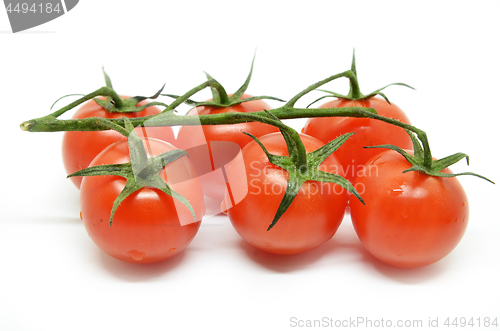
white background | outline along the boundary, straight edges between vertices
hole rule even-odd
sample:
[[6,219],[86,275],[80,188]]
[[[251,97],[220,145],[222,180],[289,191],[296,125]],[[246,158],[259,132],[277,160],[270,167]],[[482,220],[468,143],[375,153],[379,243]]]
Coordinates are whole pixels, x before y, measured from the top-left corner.
[[[163,263],[148,266],[123,263],[102,253],[89,239],[79,218],[78,191],[65,176],[60,153],[62,133],[26,133],[18,128],[22,121],[48,114],[50,105],[61,96],[72,93],[88,93],[104,85],[100,67],[107,69],[119,94],[152,95],[164,82],[167,93],[180,94],[204,81],[203,70],[211,74],[233,92],[243,83],[256,48],[255,73],[248,92],[254,95],[265,94],[287,99],[312,83],[349,68],[353,47],[356,51],[361,90],[366,93],[390,83],[401,81],[416,87],[416,91],[396,86],[385,93],[408,114],[414,125],[427,131],[435,157],[441,157],[460,151],[470,154],[470,167],[463,161],[451,168],[455,171],[475,171],[499,182],[497,167],[500,77],[498,37],[500,1],[451,2],[348,1],[144,1],[130,2],[82,0],[71,12],[55,20],[22,33],[12,35],[5,11],[0,9],[0,84],[2,124],[0,251],[0,330],[203,330],[291,330],[290,318],[347,320],[362,317],[375,321],[422,320],[425,327],[429,318],[464,317],[471,318],[500,317],[500,292],[498,187],[473,177],[460,178],[470,201],[470,225],[460,245],[446,258],[431,266],[405,271],[379,263],[360,246],[348,216],[332,240],[312,252],[290,257],[271,256],[249,247],[238,236],[225,216],[206,218],[195,239],[185,252]],[[347,80],[339,80],[326,87],[347,94]],[[206,90],[197,99],[209,98]],[[302,121],[295,121],[292,126],[300,128]]]

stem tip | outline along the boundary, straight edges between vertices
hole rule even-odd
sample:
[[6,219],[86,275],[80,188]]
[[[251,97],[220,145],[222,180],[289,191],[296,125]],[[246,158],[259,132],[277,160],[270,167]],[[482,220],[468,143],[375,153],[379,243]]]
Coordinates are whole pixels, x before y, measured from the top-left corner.
[[30,131],[30,130],[32,127],[34,123],[31,121],[26,121],[20,124],[20,126],[21,130],[24,131]]

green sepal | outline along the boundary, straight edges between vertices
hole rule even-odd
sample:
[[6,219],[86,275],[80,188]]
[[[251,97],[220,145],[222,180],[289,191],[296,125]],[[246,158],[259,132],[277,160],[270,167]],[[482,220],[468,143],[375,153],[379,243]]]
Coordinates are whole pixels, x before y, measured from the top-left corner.
[[234,99],[239,100],[243,94],[244,94],[248,87],[252,76],[254,63],[255,59],[255,52],[252,60],[251,67],[250,71],[245,81],[242,85],[232,96]]
[[334,152],[356,132],[351,132],[340,136],[326,144],[320,148],[308,154],[308,160],[309,164],[313,167],[317,167],[328,157]]
[[387,85],[382,88],[376,90],[368,94],[364,95],[364,98],[362,99],[368,99],[378,95],[382,96],[390,105],[391,103],[385,94],[381,93],[381,91],[390,86],[394,86],[394,85],[407,87],[414,90],[416,89],[407,84],[403,83],[392,83]]
[[[165,83],[157,93],[150,97],[137,96],[126,99],[127,101],[123,100],[123,107],[119,107],[113,110],[114,104],[111,97],[107,96],[106,99],[107,102],[103,102],[103,100],[98,99],[94,99],[98,104],[107,110],[113,112],[120,112],[124,113],[131,112],[139,112],[146,108],[138,109],[134,110],[132,107],[136,106],[140,102],[147,99],[155,99],[159,97],[165,86]],[[104,75],[106,87],[113,90],[112,82],[109,76],[105,71],[103,66],[102,70]]]
[[196,223],[196,216],[194,210],[188,200],[174,191],[163,181],[159,175],[159,172],[168,164],[187,154],[187,152],[183,150],[175,150],[164,153],[152,158],[148,159],[146,150],[145,149],[141,138],[139,138],[135,132],[134,127],[128,119],[124,118],[125,127],[130,133],[128,137],[128,141],[132,170],[136,184],[140,187],[153,187],[161,190],[168,195],[178,200],[188,208]]
[[149,99],[155,99],[159,97],[165,86],[165,84],[152,96],[148,97],[140,96],[136,96],[128,99],[132,99],[134,100],[138,103],[144,100]]
[[[114,108],[116,103],[115,102],[111,96],[106,96],[105,100],[104,100],[97,98],[92,99],[99,105],[109,112],[113,112],[113,108]],[[105,82],[105,86],[111,90],[114,91],[111,80],[109,76],[104,69],[103,65],[102,70],[104,77]]]
[[[123,99],[123,106],[120,108],[116,107],[115,103],[112,101],[104,100],[97,98],[92,99],[107,111],[113,113],[133,113],[140,112],[149,107],[154,106],[159,106],[168,107],[168,105],[164,103],[160,102],[151,102],[141,106],[136,106],[140,102],[133,98]],[[144,97],[139,97],[142,98]]]
[[110,214],[109,225],[112,226],[113,222],[114,215],[119,206],[127,197],[141,189],[142,187],[136,183],[134,178],[132,177],[128,177],[124,188],[117,197],[114,202]]
[[[239,89],[229,97],[223,86],[209,74],[205,72],[207,79],[216,81],[214,85],[210,87],[212,94],[212,101],[195,101],[191,99],[186,100],[183,102],[193,107],[206,106],[217,108],[225,108],[235,106],[246,102],[265,99],[285,102],[285,100],[270,96],[257,96],[241,99],[241,97],[246,91],[249,85],[252,76],[255,57],[255,54],[252,62],[250,71],[245,81]],[[170,94],[162,94],[162,95],[177,99],[181,96]]]
[[409,130],[405,129],[405,130],[410,137],[412,142],[413,150],[414,154],[413,152],[414,157],[415,157],[422,162],[424,161],[424,150],[419,140],[418,140],[416,135],[414,134]]
[[[220,102],[210,101],[195,101],[191,99],[188,99],[183,102],[187,104],[194,107],[199,107],[204,106],[216,108],[225,108],[235,106],[247,102],[257,100],[262,100],[266,99],[269,100],[273,100],[283,102],[287,101],[274,97],[270,96],[256,96],[248,98],[241,99],[237,99],[233,98],[234,94],[229,98],[229,102],[225,104]],[[162,96],[167,96],[176,99],[180,97],[179,95],[167,94],[162,94]]]
[[285,193],[283,198],[281,201],[277,211],[272,221],[267,230],[268,231],[272,229],[281,217],[286,211],[290,206],[298,193],[300,189],[306,180],[300,176],[295,176],[289,172],[289,176]]
[[[150,186],[160,190],[166,194],[177,200],[187,207],[190,212],[192,216],[195,223],[197,222],[196,215],[194,210],[188,199],[171,189],[161,178],[157,173],[156,176],[152,176],[148,181],[143,184]],[[180,154],[176,159],[179,157],[184,156]],[[173,152],[175,151],[170,151]],[[188,153],[184,154],[185,155]]]
[[[211,86],[210,87],[212,95],[212,101],[213,103],[222,104],[226,104],[229,102],[229,98],[223,86],[219,84],[217,87]],[[208,80],[212,80],[216,81],[211,75],[206,72],[204,72]]]
[[235,106],[246,102],[257,100],[265,100],[263,99],[285,102],[285,100],[270,96],[256,96],[248,98],[241,99],[237,99],[233,98],[234,94],[233,96],[229,97],[229,101],[227,104],[221,103],[212,102],[212,101],[197,102],[194,104],[196,107],[201,106],[208,106],[216,108],[223,108]]
[[289,166],[295,165],[294,164],[291,157],[279,155],[276,155],[269,153],[265,147],[258,138],[251,134],[246,132],[242,133],[245,134],[249,136],[259,145],[266,155],[266,156],[271,164],[279,166],[284,164],[288,164],[286,165]]
[[345,178],[339,175],[331,173],[329,173],[319,170],[318,169],[314,175],[315,180],[317,181],[334,183],[342,187],[348,191],[352,194],[363,204],[365,204],[364,200],[361,197],[352,184]]
[[148,166],[144,168],[136,175],[141,178],[146,178],[153,174],[158,174],[167,164],[171,163],[185,155],[188,155],[186,151],[181,149],[177,149],[153,157],[148,159]]
[[[364,204],[363,200],[352,184],[346,179],[339,175],[325,172],[318,169],[322,162],[343,144],[353,133],[347,133],[333,140],[327,144],[314,151],[307,154],[307,165],[299,165],[297,160],[289,156],[276,155],[269,153],[260,140],[251,134],[243,132],[249,136],[259,145],[266,155],[270,163],[288,171],[288,178],[287,187],[285,193],[273,219],[267,230],[271,230],[286,211],[292,203],[303,184],[307,181],[330,182],[338,185],[350,192],[360,200]],[[282,134],[287,141],[287,136],[291,138],[288,132],[281,130]],[[294,144],[287,145],[288,148],[296,148],[297,142],[293,141]]]
[[[281,128],[278,129],[281,133],[285,141],[287,148],[289,156],[294,161],[298,161],[298,147],[289,132]],[[268,111],[269,110],[264,110],[269,117],[277,121],[281,122],[279,118]]]
[[82,169],[73,173],[68,175],[67,178],[73,177],[96,176],[100,176],[111,175],[120,176],[124,178],[127,178],[129,174],[132,170],[131,163],[125,163],[123,164],[113,164],[94,166]]
[[166,182],[160,177],[159,172],[168,164],[188,154],[183,150],[173,150],[148,159],[147,154],[142,141],[136,134],[131,123],[128,119],[124,119],[125,125],[125,130],[129,130],[128,141],[131,162],[123,164],[100,165],[86,168],[71,174],[67,177],[84,176],[96,176],[111,175],[120,176],[126,179],[126,185],[115,200],[110,215],[109,225],[112,225],[114,215],[118,207],[128,196],[144,187],[153,187],[176,199],[185,205],[193,216],[194,222],[197,222],[195,211],[187,199],[170,188]]
[[[121,99],[115,92],[115,98],[120,98],[120,104],[118,105],[116,104],[116,100],[109,96],[106,96],[106,99],[94,98],[93,99],[96,103],[105,109],[106,111],[114,113],[131,113],[143,111],[146,108],[155,105],[167,107],[169,106],[165,104],[160,102],[153,102],[143,106],[137,107],[137,104],[144,100],[149,99],[155,99],[159,97],[165,86],[165,83],[153,96],[147,97],[141,96],[137,96],[125,99]],[[106,87],[114,91],[109,75],[105,72],[103,67],[103,72],[105,80]]]
[[[112,109],[114,105],[114,101],[113,103],[111,96],[107,96],[106,99],[107,103],[104,105],[95,100],[96,102],[108,111],[110,111],[107,109]],[[112,90],[113,90],[113,88],[111,80],[109,76],[105,71],[103,65],[102,69],[105,81],[105,86]]]
[[[199,103],[202,103],[192,100],[188,98],[188,99],[185,100],[184,103],[191,106],[195,106]],[[166,96],[174,99],[178,99],[182,96],[179,95],[169,94],[161,94],[162,96]]]
[[347,95],[343,95],[332,91],[321,89],[317,89],[317,91],[328,93],[328,95],[324,95],[310,103],[306,108],[308,108],[315,103],[321,100],[326,98],[333,97],[341,99],[352,100],[366,100],[378,95],[385,99],[387,103],[391,104],[391,103],[387,96],[383,93],[381,91],[390,86],[396,85],[403,86],[410,88],[415,90],[416,89],[407,84],[401,83],[393,83],[374,91],[368,94],[360,96],[361,97],[354,98]]
[[351,100],[366,100],[378,95],[385,99],[390,105],[391,103],[387,97],[382,91],[388,87],[395,85],[404,86],[412,89],[416,89],[411,86],[407,84],[403,83],[395,83],[389,84],[370,93],[365,95],[360,92],[359,85],[357,75],[356,63],[355,58],[355,52],[353,49],[353,53],[351,67],[351,75],[349,76],[350,84],[350,89],[348,95],[343,95],[335,92],[319,89],[315,90],[328,93],[328,95],[323,96],[310,103],[307,107],[308,108],[313,104],[325,98],[330,97],[334,97],[342,99]]
[[153,106],[159,106],[168,107],[168,105],[164,103],[160,102],[150,102],[146,105],[138,106],[137,105],[144,100],[151,99],[155,99],[159,97],[164,88],[165,84],[152,96],[148,97],[141,96],[137,96],[125,99],[122,100],[123,106],[117,108],[111,100],[111,106],[108,105],[109,109],[104,106],[107,104],[102,105],[104,100],[97,101],[100,99],[93,99],[97,102],[102,106],[109,112],[124,113],[133,113],[142,111],[148,107]]
[[102,69],[105,81],[105,85],[111,89],[113,89],[112,83],[110,78],[108,74],[105,72],[104,67],[103,65]]
[[58,102],[64,98],[71,96],[85,96],[85,94],[69,94],[64,96],[63,96],[58,99],[51,105],[50,110],[54,109],[53,108],[57,103]]
[[410,168],[404,170],[403,173],[414,171],[424,173],[430,176],[441,177],[453,177],[465,175],[472,175],[483,179],[494,184],[494,182],[483,176],[472,172],[452,173],[442,173],[443,170],[465,158],[468,166],[469,162],[469,155],[462,153],[458,153],[436,160],[432,160],[431,165],[427,167],[424,162],[424,151],[420,142],[415,136],[413,132],[406,130],[406,132],[410,135],[413,145],[413,155],[412,155],[403,149],[397,146],[388,144],[373,146],[364,146],[364,148],[383,148],[392,150],[400,154],[411,164]]
[[[159,102],[152,102],[137,108],[138,103],[146,99],[155,99],[160,96],[165,85],[151,97],[136,96],[131,98],[123,99],[119,96],[113,88],[110,77],[102,68],[105,79],[106,86],[103,87],[87,95],[79,94],[72,94],[66,95],[56,100],[52,105],[50,109],[52,109],[57,102],[66,97],[77,95],[82,95],[83,97],[53,113],[52,116],[57,117],[69,110],[88,100],[92,100],[109,112],[113,113],[130,113],[139,112],[150,106],[159,106],[168,107],[167,104]],[[105,98],[99,98],[100,96]]]
[[341,99],[346,99],[347,97],[347,96],[330,91],[325,90],[321,89],[316,89],[316,91],[318,91],[328,93],[328,95],[325,95],[320,97],[308,104],[306,108],[308,108],[317,102],[326,98],[333,97],[335,97]]
[[140,112],[149,107],[154,106],[161,106],[167,108],[168,106],[168,104],[164,104],[166,103],[155,101],[157,102],[150,102],[144,105],[137,107],[136,105],[135,110],[135,112]]
[[307,154],[308,161],[308,165],[313,172],[310,176],[310,180],[314,180],[324,182],[332,182],[342,187],[352,194],[364,204],[365,204],[363,200],[352,184],[345,178],[339,175],[322,171],[317,168],[322,164],[322,163],[348,140],[356,132],[350,132],[340,136],[314,151]]
[[109,97],[108,96],[105,100],[98,98],[94,98],[93,101],[96,102],[96,103],[107,111],[110,112],[114,112],[113,109],[115,106],[115,104],[113,100]]

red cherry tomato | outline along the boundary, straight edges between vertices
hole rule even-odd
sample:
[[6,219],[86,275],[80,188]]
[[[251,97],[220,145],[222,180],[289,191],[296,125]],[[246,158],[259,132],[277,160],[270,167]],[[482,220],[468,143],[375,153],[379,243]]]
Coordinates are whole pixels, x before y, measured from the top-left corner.
[[[357,234],[365,248],[378,259],[393,266],[408,268],[425,266],[440,260],[451,252],[457,245],[463,236],[468,222],[468,203],[466,195],[457,178],[436,177],[413,171],[405,173],[403,171],[411,167],[404,157],[393,151],[386,151],[372,158],[366,166],[370,171],[370,175],[357,177],[354,185],[367,205],[363,205],[356,199],[352,199],[350,203],[352,221]],[[447,168],[443,172],[451,173]]]
[[[308,181],[304,183],[291,205],[278,221],[271,230],[267,230],[272,221],[286,190],[288,176],[288,172],[270,163],[260,146],[254,140],[243,148],[241,156],[234,159],[228,168],[228,177],[231,190],[226,192],[222,209],[226,209],[232,225],[245,241],[266,252],[277,254],[295,254],[305,252],[315,248],[329,240],[336,232],[343,218],[347,202],[346,190],[336,184]],[[260,140],[271,154],[280,155],[289,155],[284,139],[280,133],[274,133],[263,136]],[[305,146],[307,152],[313,151],[324,145],[321,141],[301,133],[300,137]],[[334,173],[340,166],[334,156],[330,156],[320,166],[321,170]]]
[[[114,201],[123,189],[126,182],[125,178],[117,176],[102,176],[84,177],[80,192],[81,214],[86,229],[90,237],[98,247],[111,256],[127,262],[142,263],[152,263],[164,260],[181,252],[192,240],[199,229],[204,211],[203,192],[196,170],[186,155],[169,164],[160,172],[161,178],[169,185],[171,189],[187,198],[194,209],[197,220],[195,224],[191,214],[185,205],[157,189],[153,188],[143,188],[127,197],[118,207],[114,215],[112,227],[109,223],[110,214]],[[130,162],[127,140],[121,140],[105,148],[91,163],[90,166]],[[159,139],[144,139],[146,150],[151,157],[177,148]]]
[[[180,148],[186,150],[189,154],[200,174],[205,195],[220,201],[224,198],[224,192],[226,188],[226,181],[221,170],[216,170],[221,166],[226,164],[236,156],[240,149],[253,140],[242,132],[250,133],[257,137],[270,133],[279,131],[276,127],[258,122],[249,122],[229,125],[219,125],[187,126],[181,127],[177,139],[176,145]],[[234,106],[222,108],[215,108],[206,106],[202,106],[191,109],[187,115],[204,115],[225,113],[232,112],[241,112],[243,113],[260,111],[272,109],[269,105],[261,100],[254,100]],[[242,99],[252,97],[243,94]]]
[[[66,171],[70,174],[82,169],[87,168],[96,155],[109,145],[119,140],[126,139],[123,135],[113,130],[105,131],[87,131],[83,132],[77,131],[68,131],[64,133],[62,148],[63,160]],[[132,118],[153,115],[162,112],[159,108],[153,106],[147,108],[140,112],[130,113],[113,113],[109,112],[92,100],[90,100],[77,110],[73,117],[75,119],[79,119],[91,117],[99,117],[108,119],[125,117]],[[141,137],[146,136],[170,142],[175,142],[173,131],[170,127],[148,127],[147,129],[143,128],[136,128],[137,135]],[[72,182],[80,189],[82,177],[71,177]],[[138,106],[147,104],[146,99],[138,104]]]
[[[335,152],[335,156],[342,165],[342,172],[339,174],[353,182],[359,172],[363,173],[363,165],[371,158],[381,151],[378,149],[364,149],[363,146],[370,146],[386,144],[390,144],[395,145],[404,149],[411,149],[412,145],[411,140],[405,130],[401,128],[375,119],[346,117],[327,117],[323,118],[309,118],[301,132],[312,136],[326,143],[345,133],[352,132],[356,133]],[[378,97],[372,97],[367,100],[357,100],[337,99],[326,103],[318,108],[359,107],[375,108],[379,115],[395,119],[408,124],[410,123],[408,118],[400,108]]]

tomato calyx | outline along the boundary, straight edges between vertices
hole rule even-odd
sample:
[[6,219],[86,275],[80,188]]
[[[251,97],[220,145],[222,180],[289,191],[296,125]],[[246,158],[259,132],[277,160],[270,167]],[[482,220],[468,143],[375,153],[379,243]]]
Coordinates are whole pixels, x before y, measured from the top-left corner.
[[[452,173],[441,172],[452,165],[465,158],[468,166],[469,164],[469,155],[460,152],[437,160],[432,159],[432,156],[426,158],[425,154],[430,152],[430,150],[426,151],[422,148],[421,142],[416,138],[413,132],[406,130],[411,138],[413,146],[413,155],[409,153],[405,150],[397,146],[388,144],[375,146],[364,146],[364,148],[386,148],[395,151],[403,156],[412,166],[402,172],[405,173],[411,171],[418,171],[426,174],[430,176],[441,177],[453,177],[465,175],[472,175],[483,179],[495,184],[493,181],[481,175],[472,172]],[[431,159],[430,165],[426,160]]]
[[[333,140],[316,150],[309,153],[305,153],[305,148],[297,132],[293,129],[283,124],[279,129],[286,143],[289,156],[276,155],[269,153],[265,147],[258,138],[249,133],[243,132],[249,136],[259,145],[266,155],[270,163],[283,169],[288,172],[288,181],[284,196],[272,221],[267,230],[271,230],[281,217],[291,205],[303,184],[307,181],[327,182],[336,184],[347,190],[355,196],[364,204],[363,200],[354,187],[348,180],[339,175],[323,171],[319,169],[320,164],[343,144],[353,133],[347,133]],[[270,117],[280,122],[279,119],[270,113],[268,113]]]
[[356,100],[366,100],[379,95],[385,99],[390,105],[391,103],[387,97],[382,91],[388,87],[395,85],[404,86],[409,88],[414,89],[414,88],[404,83],[395,83],[389,84],[368,94],[365,95],[361,93],[358,80],[355,59],[355,53],[353,50],[353,55],[352,59],[351,70],[347,76],[349,79],[350,85],[350,89],[348,95],[343,95],[338,93],[326,90],[321,89],[317,89],[317,91],[328,93],[328,95],[322,96],[311,103],[306,107],[309,108],[313,104],[323,99],[330,97],[335,97],[337,98],[355,101]]
[[136,106],[141,102],[147,99],[155,99],[159,97],[164,88],[165,84],[151,97],[137,96],[125,99],[120,97],[114,90],[109,75],[105,72],[103,67],[103,72],[105,79],[106,87],[112,91],[113,91],[112,95],[106,97],[106,99],[94,98],[92,99],[107,111],[113,113],[129,113],[140,112],[149,107],[155,105],[159,105],[167,107],[167,105],[163,103],[153,102],[140,106]]
[[[231,107],[250,101],[268,99],[284,102],[284,100],[270,96],[257,96],[246,98],[241,98],[246,91],[249,85],[253,71],[255,55],[252,62],[250,71],[243,85],[232,95],[228,95],[224,87],[216,80],[212,76],[205,72],[205,74],[208,80],[213,82],[210,86],[212,94],[212,101],[195,101],[191,99],[187,99],[183,102],[193,107],[204,106],[219,108],[224,108]],[[166,94],[162,94],[162,95],[177,99],[181,97],[178,95]]]
[[[140,112],[149,107],[156,106],[168,107],[168,105],[164,103],[155,101],[139,106],[137,105],[141,102],[147,99],[154,99],[158,98],[163,90],[165,85],[162,86],[160,90],[150,97],[138,96],[127,98],[122,98],[113,88],[109,75],[103,70],[106,86],[102,87],[91,93],[87,94],[69,94],[59,98],[54,102],[50,108],[51,110],[61,99],[71,96],[82,96],[82,97],[66,106],[46,116],[40,118],[37,120],[53,120],[60,116],[69,110],[87,101],[92,100],[107,111],[111,113],[131,113]],[[27,122],[22,123],[28,129],[34,124]]]
[[119,104],[116,98],[112,98],[108,97],[104,100],[99,98],[93,98],[93,100],[107,111],[111,113],[131,113],[140,112],[147,108],[151,106],[162,106],[166,107],[169,105],[159,102],[151,102],[144,105],[138,106],[141,101],[148,99],[156,99],[160,95],[164,88],[164,84],[161,89],[152,96],[151,97],[137,96],[129,98],[123,99],[119,96],[117,96],[120,100]]
[[113,175],[122,177],[126,179],[126,185],[115,200],[111,212],[109,222],[110,226],[112,226],[114,214],[119,206],[128,196],[145,187],[150,187],[158,189],[179,201],[185,205],[191,213],[195,222],[197,221],[194,209],[186,198],[172,190],[166,182],[160,177],[159,172],[168,164],[188,154],[183,150],[177,149],[149,158],[143,144],[142,139],[138,137],[131,122],[124,117],[125,129],[109,121],[109,127],[127,136],[130,155],[130,162],[122,164],[115,164],[92,166],[73,173],[66,177],[85,176],[96,176]]

